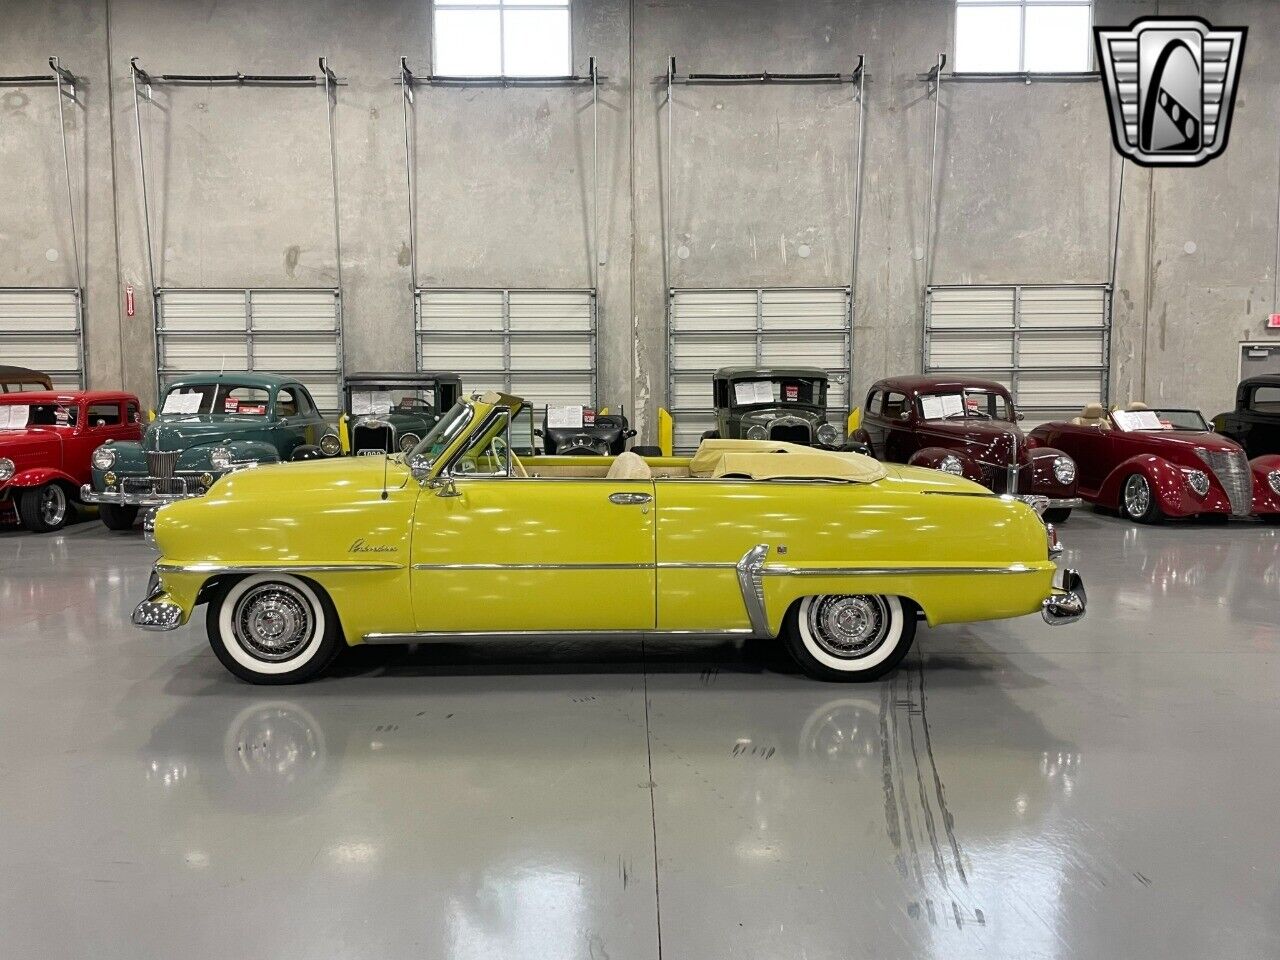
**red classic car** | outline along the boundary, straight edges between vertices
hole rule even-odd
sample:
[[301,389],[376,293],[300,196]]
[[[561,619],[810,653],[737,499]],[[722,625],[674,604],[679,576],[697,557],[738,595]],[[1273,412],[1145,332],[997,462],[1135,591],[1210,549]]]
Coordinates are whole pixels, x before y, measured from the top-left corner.
[[1048,422],[1032,430],[1032,437],[1067,451],[1078,463],[1081,497],[1137,522],[1150,523],[1165,517],[1209,515],[1246,517],[1253,513],[1271,524],[1280,520],[1280,456],[1262,456],[1250,462],[1240,444],[1211,431],[1198,411],[1172,408],[1152,409],[1141,403],[1131,403],[1126,410],[1106,411],[1101,404],[1088,404],[1072,422]]
[[1080,502],[1076,492],[1076,468],[1070,456],[1023,434],[1009,390],[997,382],[965,377],[911,376],[880,379],[867,394],[860,426],[852,438],[868,446],[873,456],[883,461],[935,468],[971,479],[995,491],[1047,502],[1043,518],[1050,522],[1063,522]]
[[109,391],[62,391],[0,393],[0,512],[17,518],[29,531],[46,532],[60,528],[69,520],[71,502],[82,485],[90,481],[92,451],[108,440],[142,440],[141,406],[136,395]]

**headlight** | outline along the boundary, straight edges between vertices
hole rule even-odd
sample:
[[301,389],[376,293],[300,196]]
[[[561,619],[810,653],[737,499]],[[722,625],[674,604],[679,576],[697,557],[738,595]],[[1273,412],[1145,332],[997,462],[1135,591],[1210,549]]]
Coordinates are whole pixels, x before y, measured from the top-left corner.
[[[1267,477],[1269,486],[1278,495],[1280,495],[1280,470],[1273,470],[1268,473]],[[0,471],[3,470],[3,461],[0,461]]]
[[230,450],[223,446],[216,446],[209,452],[210,464],[213,470],[221,472],[226,470],[231,466],[232,460],[232,454]]
[[407,433],[402,436],[399,441],[399,448],[401,452],[407,454],[417,446],[420,441],[420,437],[412,433]]
[[91,458],[93,467],[98,470],[104,471],[110,468],[115,464],[117,457],[115,450],[105,445],[95,448]]
[[751,426],[747,431],[747,439],[754,440],[764,440],[768,439],[768,434],[766,428],[762,425],[757,424]]
[[818,427],[816,435],[818,442],[824,446],[835,447],[840,444],[841,437],[839,428],[833,424],[829,423],[825,423]]
[[1193,469],[1183,471],[1188,484],[1197,495],[1202,497],[1206,495],[1209,489],[1209,480],[1208,476],[1204,471]]
[[959,458],[953,455],[947,455],[942,458],[937,467],[941,471],[958,476],[963,476],[963,465]]
[[320,450],[325,456],[332,457],[338,455],[341,451],[341,443],[339,437],[333,434],[326,434],[321,439],[319,443]]
[[6,482],[14,476],[15,468],[13,461],[7,458],[0,458],[0,482]]
[[1070,484],[1076,479],[1076,468],[1073,460],[1069,457],[1064,455],[1056,457],[1053,463],[1053,472],[1056,479],[1060,484]]

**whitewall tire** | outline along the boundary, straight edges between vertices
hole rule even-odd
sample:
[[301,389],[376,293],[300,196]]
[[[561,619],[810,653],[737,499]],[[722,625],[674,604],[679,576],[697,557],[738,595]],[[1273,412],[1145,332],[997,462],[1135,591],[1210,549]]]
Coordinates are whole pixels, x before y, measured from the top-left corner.
[[789,610],[783,624],[783,638],[791,654],[805,673],[817,679],[839,681],[862,681],[875,679],[893,670],[905,656],[913,642],[916,626],[916,607],[911,601],[895,596],[873,595],[822,595],[803,598]]
[[227,669],[241,679],[258,684],[282,684],[302,682],[316,677],[331,663],[341,647],[341,629],[331,602],[314,583],[288,574],[263,573],[246,576],[227,585],[209,602],[206,620],[207,633],[214,652]]

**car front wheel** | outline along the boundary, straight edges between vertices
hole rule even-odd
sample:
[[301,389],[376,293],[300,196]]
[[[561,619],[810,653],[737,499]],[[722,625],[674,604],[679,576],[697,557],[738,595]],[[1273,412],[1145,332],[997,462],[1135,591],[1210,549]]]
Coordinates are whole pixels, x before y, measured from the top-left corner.
[[1126,478],[1122,487],[1119,506],[1121,514],[1135,523],[1157,523],[1163,516],[1157,503],[1149,482],[1145,476],[1139,473],[1135,473]]
[[906,655],[913,641],[916,628],[916,608],[912,602],[896,596],[870,595],[822,595],[803,598],[789,610],[783,624],[783,637],[788,650],[805,673],[817,679],[833,681],[866,681],[875,679],[893,670]]
[[255,574],[236,581],[218,591],[207,607],[206,626],[211,646],[221,663],[236,676],[251,683],[272,685],[304,682],[317,676],[327,668],[342,647],[342,635],[336,612],[327,597],[312,583],[285,573]]
[[1064,523],[1069,517],[1072,512],[1070,508],[1047,509],[1043,516],[1044,521],[1049,523],[1056,524]]
[[137,519],[139,508],[135,506],[129,506],[109,504],[100,504],[99,509],[99,516],[105,526],[111,531],[131,531]]
[[30,531],[40,533],[50,532],[60,529],[68,522],[71,509],[66,491],[60,484],[53,482],[37,487],[18,491],[17,510],[23,526]]

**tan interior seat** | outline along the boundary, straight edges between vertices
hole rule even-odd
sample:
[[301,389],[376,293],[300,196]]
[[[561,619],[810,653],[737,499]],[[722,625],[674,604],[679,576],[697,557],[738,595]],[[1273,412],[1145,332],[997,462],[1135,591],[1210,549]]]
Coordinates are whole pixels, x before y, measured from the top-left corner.
[[1130,401],[1125,409],[1129,412],[1146,411],[1151,409],[1148,405],[1140,401]]
[[652,479],[652,472],[650,466],[643,458],[631,451],[627,451],[616,457],[605,476],[605,480],[647,480]]
[[1072,424],[1084,426],[1096,426],[1107,430],[1110,426],[1105,408],[1101,403],[1089,403],[1084,406],[1080,415],[1072,420]]

